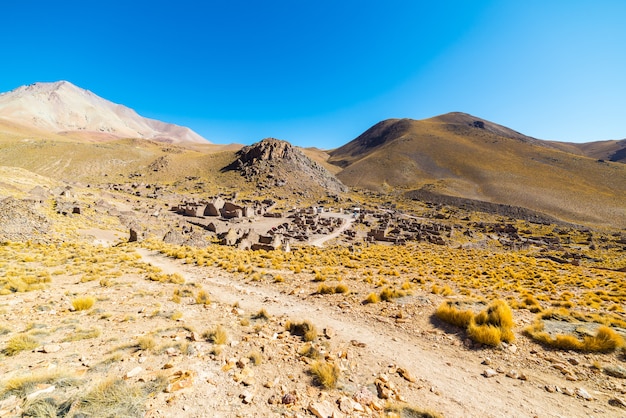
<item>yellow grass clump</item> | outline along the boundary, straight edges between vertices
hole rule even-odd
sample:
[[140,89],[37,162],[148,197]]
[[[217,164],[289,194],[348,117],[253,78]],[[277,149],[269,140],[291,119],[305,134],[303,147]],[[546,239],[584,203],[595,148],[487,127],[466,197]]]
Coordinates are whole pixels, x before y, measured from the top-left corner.
[[228,334],[226,330],[222,325],[217,325],[214,329],[207,331],[203,333],[203,337],[214,344],[218,345],[222,345],[228,343]]
[[443,321],[459,327],[465,328],[469,325],[475,314],[472,310],[462,310],[454,306],[454,302],[449,301],[440,305],[435,312],[435,316]]
[[502,300],[495,300],[487,309],[476,314],[471,310],[463,310],[454,306],[454,302],[446,302],[437,308],[435,315],[440,319],[453,325],[466,328],[469,337],[475,342],[492,346],[498,346],[502,341],[509,342],[514,341],[514,335],[512,329],[514,325],[512,311],[508,304]]
[[322,386],[327,389],[331,389],[336,387],[338,380],[340,376],[340,370],[339,366],[333,363],[327,361],[321,360],[317,360],[312,363],[310,368],[310,372],[314,377],[317,382]]
[[96,299],[92,296],[83,296],[73,299],[71,302],[73,307],[75,311],[80,311],[87,310],[91,308],[92,308],[95,303]]
[[22,351],[31,350],[39,346],[39,342],[33,337],[27,334],[18,334],[9,339],[3,351],[6,355],[11,356],[15,355]]
[[297,322],[287,321],[285,327],[291,334],[302,337],[303,340],[308,342],[316,339],[318,334],[315,325],[308,321]]
[[610,327],[604,325],[599,327],[593,336],[587,335],[580,339],[573,335],[567,334],[559,334],[552,336],[548,333],[544,331],[544,324],[539,320],[531,326],[526,328],[524,332],[533,339],[547,346],[562,350],[568,350],[586,352],[593,352],[608,353],[625,346],[624,338]]

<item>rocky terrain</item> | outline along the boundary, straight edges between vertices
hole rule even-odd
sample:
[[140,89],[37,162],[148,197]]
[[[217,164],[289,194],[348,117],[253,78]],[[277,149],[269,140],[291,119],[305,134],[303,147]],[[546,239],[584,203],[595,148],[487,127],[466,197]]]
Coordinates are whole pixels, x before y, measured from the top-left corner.
[[[524,135],[482,119],[456,113],[424,121],[392,120],[382,122],[335,151],[301,150],[284,141],[269,138],[247,147],[213,146],[180,137],[175,140],[136,131],[139,138],[112,139],[113,128],[92,135],[93,126],[74,124],[80,134],[64,132],[65,116],[88,115],[83,99],[107,108],[96,96],[63,83],[19,88],[20,98],[36,90],[39,101],[56,103],[57,117],[29,102],[24,107],[51,115],[26,128],[14,112],[0,127],[0,417],[470,417],[626,417],[626,236],[623,163],[593,159],[574,151]],[[72,93],[73,106],[61,99]]]
[[[310,188],[316,188],[314,195],[324,191],[335,194],[347,192],[348,188],[344,185],[324,167],[309,158],[301,151],[287,142],[271,138],[267,138],[253,145],[244,147],[237,153],[237,159],[226,170],[236,170],[249,181],[255,183],[257,190],[270,190],[275,187],[286,187],[292,190],[303,192]],[[294,173],[299,173],[295,177]]]

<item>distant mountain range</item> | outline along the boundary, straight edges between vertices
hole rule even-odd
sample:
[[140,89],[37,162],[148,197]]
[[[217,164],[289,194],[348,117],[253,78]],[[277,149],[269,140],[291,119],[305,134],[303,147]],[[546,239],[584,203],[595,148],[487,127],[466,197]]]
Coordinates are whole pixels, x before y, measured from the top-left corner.
[[[147,182],[199,181],[207,187],[252,188],[249,192],[288,197],[309,195],[314,190],[324,190],[333,195],[344,190],[342,185],[423,200],[464,203],[474,207],[476,201],[526,208],[570,222],[626,227],[626,140],[600,141],[581,144],[547,141],[530,137],[498,124],[465,113],[451,113],[423,120],[389,119],[378,123],[353,140],[334,150],[303,149],[302,155],[282,141],[268,140],[255,147],[225,146],[213,145],[187,128],[140,117],[131,109],[110,102],[67,82],[33,84],[0,95],[0,166],[18,167],[55,179],[90,182],[106,182],[112,179],[132,179],[139,175]],[[271,153],[272,158],[246,158],[258,151]]]
[[52,83],[36,83],[18,88],[0,95],[0,119],[29,128],[89,140],[106,140],[122,138],[140,138],[172,143],[207,143],[208,141],[188,128],[143,117],[130,108],[106,100],[87,90],[82,89],[65,80]]

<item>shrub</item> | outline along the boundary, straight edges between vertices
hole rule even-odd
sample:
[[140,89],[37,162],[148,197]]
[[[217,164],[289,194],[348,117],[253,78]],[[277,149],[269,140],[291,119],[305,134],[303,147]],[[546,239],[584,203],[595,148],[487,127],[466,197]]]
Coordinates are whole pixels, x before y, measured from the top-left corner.
[[155,340],[152,336],[148,335],[146,335],[138,337],[137,342],[137,346],[142,350],[146,351],[153,350],[156,346],[157,345]]
[[110,378],[96,385],[76,402],[77,412],[85,413],[89,416],[111,417],[118,416],[143,416],[145,405],[146,394],[136,385],[130,385],[124,380],[117,378]]
[[262,308],[262,309],[252,316],[252,319],[259,319],[266,320],[270,318],[270,316],[266,310],[264,309],[266,308]]
[[82,296],[84,297],[79,297],[72,300],[71,302],[74,309],[74,310],[78,311],[87,310],[91,308],[92,308],[96,301],[94,297],[90,296]]
[[312,363],[310,368],[310,372],[314,377],[317,383],[327,389],[331,389],[336,387],[338,380],[340,376],[340,369],[338,365],[323,360],[319,360]]
[[380,298],[379,298],[378,294],[372,292],[372,293],[369,294],[363,302],[365,304],[369,304],[376,303],[380,302]]
[[445,302],[438,307],[435,313],[436,317],[443,321],[459,327],[466,328],[474,317],[474,312],[470,310],[462,310],[455,307],[453,302]]
[[455,307],[453,302],[446,302],[437,308],[435,315],[440,319],[451,324],[461,327],[465,327],[469,337],[474,341],[480,343],[493,346],[497,346],[502,341],[510,342],[514,340],[514,334],[512,330],[514,323],[511,309],[505,301],[501,300],[496,300],[485,310],[477,314],[470,310],[463,310]]
[[204,332],[203,337],[214,344],[218,345],[222,345],[228,343],[228,335],[226,329],[222,325],[217,325],[214,329]]
[[288,331],[293,335],[300,336],[305,341],[314,341],[317,337],[317,330],[315,326],[311,322],[307,321],[299,322],[294,322],[288,321],[285,326]]
[[573,335],[565,334],[558,334],[553,337],[548,333],[543,331],[544,327],[542,321],[539,321],[524,330],[526,334],[535,340],[545,345],[562,350],[568,350],[586,352],[595,352],[608,353],[624,346],[624,339],[615,331],[611,328],[606,326],[600,326],[594,336],[584,336],[582,340]]
[[3,351],[7,356],[12,356],[22,351],[31,350],[38,347],[39,343],[36,339],[29,335],[25,334],[18,334],[9,339],[5,348]]
[[200,290],[197,294],[195,300],[197,304],[209,305],[211,303],[209,295],[205,290]]

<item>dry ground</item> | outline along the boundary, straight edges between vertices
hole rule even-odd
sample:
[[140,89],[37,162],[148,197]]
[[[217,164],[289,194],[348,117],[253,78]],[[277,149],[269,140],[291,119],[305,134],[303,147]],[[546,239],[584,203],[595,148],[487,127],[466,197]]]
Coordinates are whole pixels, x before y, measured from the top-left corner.
[[[493,417],[611,417],[624,415],[625,410],[613,405],[626,391],[624,380],[604,375],[594,364],[624,364],[620,354],[588,354],[548,351],[520,335],[522,327],[530,323],[535,315],[523,309],[515,311],[517,341],[506,348],[468,348],[463,331],[440,323],[431,315],[444,297],[415,287],[409,295],[391,302],[363,305],[361,294],[370,288],[351,281],[351,294],[314,295],[316,284],[306,275],[293,274],[281,282],[251,280],[248,275],[213,266],[200,266],[143,248],[122,247],[125,258],[117,268],[124,273],[104,282],[96,280],[82,282],[80,274],[57,273],[43,290],[5,295],[0,302],[5,333],[0,338],[2,348],[17,334],[31,334],[37,341],[37,348],[1,357],[0,368],[4,384],[11,378],[35,375],[43,371],[62,370],[77,379],[72,385],[55,384],[54,391],[43,395],[60,403],[66,399],[81,400],[96,384],[114,377],[129,389],[150,387],[151,391],[138,397],[148,416],[228,417],[233,416],[309,416],[309,405],[326,400],[333,405],[343,397],[351,397],[363,387],[376,394],[375,380],[381,376],[391,384],[394,405],[402,401],[452,417],[470,416]],[[286,321],[307,319],[316,325],[319,334],[312,346],[343,369],[336,389],[320,388],[308,371],[312,359],[302,354],[307,343],[285,331]],[[19,397],[49,387],[49,383],[30,388],[12,402],[4,388],[1,416],[15,416],[15,405],[28,408]],[[71,301],[84,294],[97,298],[93,307],[84,311],[72,311]],[[220,324],[228,334],[224,345],[213,344],[205,337]],[[176,283],[147,279],[147,270],[174,279]],[[344,416],[376,416],[383,413],[370,409],[363,413],[351,412]],[[210,295],[210,304],[198,303],[197,296],[202,289]],[[86,404],[75,401],[72,411],[89,411]],[[576,381],[568,380],[556,366],[567,368]],[[284,394],[295,394],[293,403],[281,404]],[[186,388],[163,391],[165,385],[178,383]],[[574,393],[581,388],[591,396],[590,401]],[[483,374],[487,368],[500,372],[488,379]],[[526,379],[506,377],[514,369]],[[263,308],[270,319],[253,317]],[[260,359],[258,365],[247,364],[247,357]],[[374,405],[381,408],[386,403],[380,399]],[[145,413],[138,406],[135,417]],[[555,387],[566,393],[550,393]],[[108,410],[106,406],[91,417]],[[409,371],[405,379],[399,371]]]

